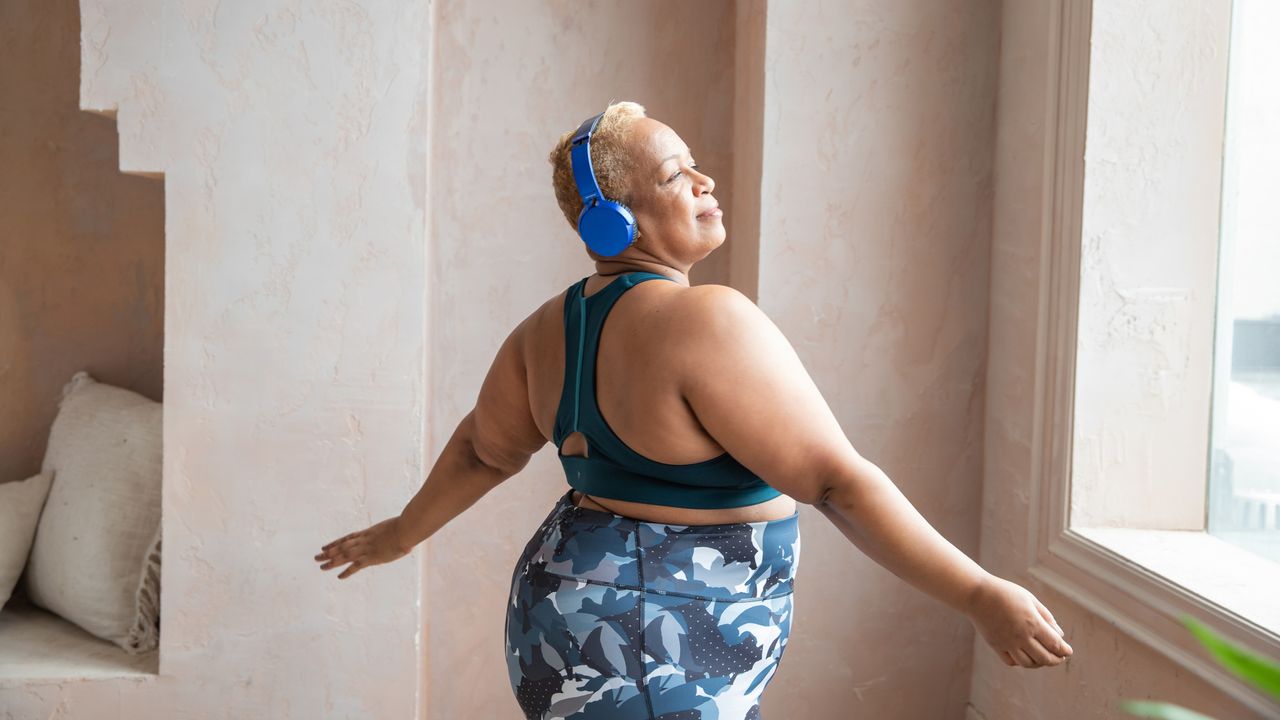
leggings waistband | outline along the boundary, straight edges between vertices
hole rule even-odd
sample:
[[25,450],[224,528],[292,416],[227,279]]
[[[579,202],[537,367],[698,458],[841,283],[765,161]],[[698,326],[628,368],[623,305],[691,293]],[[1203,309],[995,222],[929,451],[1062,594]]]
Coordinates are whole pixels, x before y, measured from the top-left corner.
[[524,560],[533,569],[551,576],[671,595],[730,601],[770,598],[791,593],[800,553],[798,513],[777,520],[705,525],[681,525],[638,520],[613,513],[574,506],[571,501],[572,488],[560,498],[527,549]]

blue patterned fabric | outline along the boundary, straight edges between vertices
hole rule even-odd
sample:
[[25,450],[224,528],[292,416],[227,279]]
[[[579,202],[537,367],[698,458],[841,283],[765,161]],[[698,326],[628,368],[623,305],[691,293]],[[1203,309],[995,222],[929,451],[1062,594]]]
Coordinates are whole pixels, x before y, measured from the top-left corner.
[[792,622],[793,585],[800,552],[798,514],[768,522],[686,526],[647,522],[571,504],[572,489],[562,496],[527,544],[514,570],[506,617],[506,657],[511,685],[525,717],[531,720],[759,720],[761,696],[782,658]]

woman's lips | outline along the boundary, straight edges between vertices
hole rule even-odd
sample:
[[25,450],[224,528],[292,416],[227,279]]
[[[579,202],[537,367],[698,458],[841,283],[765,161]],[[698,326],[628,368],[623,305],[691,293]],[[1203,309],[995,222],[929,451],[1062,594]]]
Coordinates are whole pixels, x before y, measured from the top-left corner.
[[696,216],[698,219],[705,218],[720,217],[724,213],[717,207]]

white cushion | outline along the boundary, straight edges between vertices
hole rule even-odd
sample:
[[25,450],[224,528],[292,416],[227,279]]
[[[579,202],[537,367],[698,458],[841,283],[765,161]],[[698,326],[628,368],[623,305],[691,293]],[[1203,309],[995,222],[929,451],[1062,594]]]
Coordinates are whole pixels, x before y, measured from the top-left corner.
[[31,603],[49,610],[135,655],[157,646],[160,555],[162,405],[132,391],[100,383],[81,370],[64,387],[58,414],[52,426],[42,471],[53,472],[53,481],[40,518],[27,567],[24,586]]
[[23,481],[0,484],[0,608],[7,603],[25,567],[42,509],[48,495],[52,478],[51,474],[42,472]]

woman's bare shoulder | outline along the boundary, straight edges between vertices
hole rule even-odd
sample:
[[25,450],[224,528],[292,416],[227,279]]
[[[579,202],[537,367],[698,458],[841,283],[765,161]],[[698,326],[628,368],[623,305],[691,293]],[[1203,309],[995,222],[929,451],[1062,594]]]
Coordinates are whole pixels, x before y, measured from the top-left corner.
[[790,342],[768,316],[749,297],[732,287],[704,284],[688,294],[686,327],[680,375],[681,393],[704,429],[732,456],[770,484],[801,502],[814,503],[822,496],[824,482],[857,456]]
[[762,332],[778,331],[770,319],[746,294],[731,286],[707,283],[689,287],[678,300],[682,304],[680,316],[689,324],[688,330],[696,330],[701,336],[713,339],[722,334],[740,336],[745,333],[750,337]]
[[[751,336],[760,332],[777,331],[771,321],[748,296],[733,287],[711,283],[688,286],[667,282],[652,282],[642,295],[646,298],[634,319],[633,332],[658,332],[660,337],[648,336],[656,340],[680,340],[691,335],[703,335],[720,331]],[[548,298],[522,321],[517,329],[530,338],[558,330],[563,326],[567,288]],[[633,288],[628,294],[634,293],[639,288]]]

